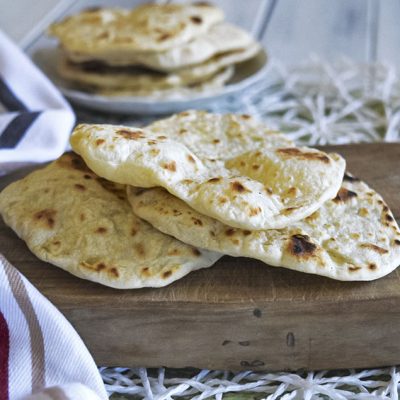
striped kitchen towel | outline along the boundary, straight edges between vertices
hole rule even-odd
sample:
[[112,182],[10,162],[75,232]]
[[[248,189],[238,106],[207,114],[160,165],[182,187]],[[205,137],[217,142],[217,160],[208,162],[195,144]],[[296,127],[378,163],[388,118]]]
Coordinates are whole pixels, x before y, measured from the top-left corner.
[[0,400],[101,400],[108,398],[99,372],[89,352],[75,330],[60,312],[41,294],[0,254]]
[[65,150],[71,130],[75,122],[75,117],[71,108],[61,94],[48,79],[18,47],[14,44],[0,31],[0,162],[18,162],[31,161],[35,162],[46,161],[56,158]]

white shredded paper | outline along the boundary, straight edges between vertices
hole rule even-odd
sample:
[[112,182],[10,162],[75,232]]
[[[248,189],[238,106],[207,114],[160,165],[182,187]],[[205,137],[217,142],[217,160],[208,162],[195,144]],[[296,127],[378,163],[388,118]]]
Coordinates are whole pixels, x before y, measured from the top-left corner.
[[[236,112],[252,114],[266,121],[272,128],[284,131],[299,144],[316,145],[380,141],[400,141],[400,82],[396,69],[392,66],[380,64],[372,65],[360,65],[345,59],[333,65],[325,63],[313,57],[309,61],[289,69],[272,60],[262,82],[247,90],[241,95],[211,106],[211,110],[217,112]],[[348,400],[353,399],[385,399],[398,400],[400,373],[395,366],[385,369],[310,372],[306,373],[257,373],[248,371],[235,374],[225,371],[202,371],[160,369],[156,371],[143,368],[130,369],[124,368],[100,368],[107,389],[112,399],[146,399],[150,400],[187,399],[198,400],[212,398],[217,400],[262,399],[275,400],[303,399],[307,400],[316,399]],[[109,117],[88,115],[78,111],[81,120],[127,124],[146,124],[150,120],[128,117]]]
[[[200,370],[188,377],[166,377],[166,370],[161,368],[150,376],[145,368],[130,369],[122,368],[102,368],[101,372],[109,394],[114,393],[110,399],[141,399],[156,400],[187,399],[198,400],[212,398],[219,400],[228,399],[287,400],[291,399],[298,400],[324,399],[343,400],[361,399],[366,400],[378,399],[397,400],[400,375],[396,368],[376,369],[361,371],[350,370],[333,373],[328,371],[310,372],[301,374],[293,373],[258,373],[246,371],[235,374],[224,371]],[[176,370],[173,375],[178,375]]]
[[289,69],[276,61],[272,61],[263,82],[248,90],[241,96],[214,108],[215,111],[226,111],[247,112],[267,121],[271,127],[285,132],[300,144],[314,145],[337,144],[378,141],[400,141],[400,83],[395,67],[381,64],[371,65],[360,65],[345,59],[333,65],[321,61],[317,58],[313,58],[303,64]]

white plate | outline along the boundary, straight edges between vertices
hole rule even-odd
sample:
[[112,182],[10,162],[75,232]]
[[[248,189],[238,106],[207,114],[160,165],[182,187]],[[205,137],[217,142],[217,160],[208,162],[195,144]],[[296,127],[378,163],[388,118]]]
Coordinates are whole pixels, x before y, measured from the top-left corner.
[[72,103],[92,109],[102,111],[124,114],[132,113],[145,115],[156,114],[164,114],[177,112],[188,109],[207,109],[211,104],[224,99],[229,96],[238,95],[245,89],[257,83],[264,75],[267,65],[267,56],[264,50],[260,51],[257,56],[249,60],[236,65],[234,75],[227,83],[224,87],[212,91],[204,92],[194,96],[176,97],[172,97],[159,99],[148,97],[120,96],[106,96],[89,93],[72,88],[68,82],[59,77],[56,70],[57,54],[57,49],[54,47],[46,47],[38,49],[33,53],[32,57],[35,62]]

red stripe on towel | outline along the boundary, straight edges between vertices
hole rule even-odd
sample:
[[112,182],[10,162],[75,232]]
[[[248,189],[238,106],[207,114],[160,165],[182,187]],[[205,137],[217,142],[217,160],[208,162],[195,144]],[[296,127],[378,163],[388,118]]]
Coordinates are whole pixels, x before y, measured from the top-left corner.
[[0,400],[9,400],[8,373],[9,356],[10,342],[9,331],[7,323],[2,313],[0,311]]

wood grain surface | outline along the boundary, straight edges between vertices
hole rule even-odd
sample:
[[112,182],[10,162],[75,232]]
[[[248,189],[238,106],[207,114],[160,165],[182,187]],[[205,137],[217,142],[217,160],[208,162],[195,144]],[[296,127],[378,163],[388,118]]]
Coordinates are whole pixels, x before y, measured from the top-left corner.
[[[400,364],[400,283],[398,270],[381,279],[371,282],[341,282],[266,265],[252,259],[224,257],[213,268],[197,271],[167,287],[159,289],[117,290],[79,279],[53,266],[38,260],[2,221],[0,227],[0,251],[47,297],[57,306],[75,327],[92,353],[98,365],[117,366],[144,366],[195,367],[215,369],[292,370],[383,366]],[[383,195],[398,221],[400,216],[400,144],[364,144],[359,145],[327,147],[323,149],[337,151],[347,158],[349,171],[362,179]],[[0,188],[26,174],[25,170],[1,178]]]

